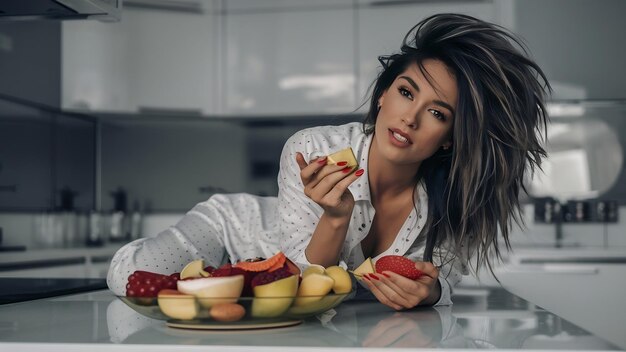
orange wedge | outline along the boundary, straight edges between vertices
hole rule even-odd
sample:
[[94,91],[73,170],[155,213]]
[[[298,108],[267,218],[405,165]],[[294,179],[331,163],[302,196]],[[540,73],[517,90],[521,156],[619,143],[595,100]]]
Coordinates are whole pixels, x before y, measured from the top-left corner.
[[247,271],[258,272],[269,270],[272,271],[282,267],[286,261],[286,257],[282,252],[278,252],[278,253],[271,257],[267,259],[261,261],[253,262],[248,262],[244,261],[236,263],[234,267],[242,269]]

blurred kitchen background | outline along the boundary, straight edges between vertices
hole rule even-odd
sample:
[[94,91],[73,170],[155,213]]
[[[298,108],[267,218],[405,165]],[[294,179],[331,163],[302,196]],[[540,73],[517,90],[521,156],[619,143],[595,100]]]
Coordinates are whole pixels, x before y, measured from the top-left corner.
[[289,0],[123,0],[81,0],[87,4],[104,3],[111,7],[94,16],[78,14],[52,0],[2,2],[0,9],[0,277],[104,277],[114,250],[135,238],[153,236],[173,223],[196,204],[220,192],[246,192],[269,196],[277,194],[276,178],[281,147],[290,134],[305,127],[362,120],[367,104],[367,93],[379,67],[377,56],[397,51],[405,32],[422,18],[440,12],[459,12],[497,23],[520,35],[555,88],[548,107],[551,121],[548,131],[550,154],[542,173],[527,181],[530,196],[524,198],[525,229],[514,228],[513,249],[555,258],[560,252],[576,264],[592,258],[610,258],[624,270],[626,261],[615,252],[626,253],[626,178],[623,149],[626,142],[626,48],[624,44],[626,2],[619,0],[439,0]]

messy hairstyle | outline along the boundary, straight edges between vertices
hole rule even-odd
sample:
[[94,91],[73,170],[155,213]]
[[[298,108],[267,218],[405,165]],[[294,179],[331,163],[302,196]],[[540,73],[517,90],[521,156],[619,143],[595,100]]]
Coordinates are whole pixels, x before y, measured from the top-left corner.
[[545,75],[536,63],[529,59],[526,47],[516,36],[504,28],[466,15],[454,14],[438,14],[422,20],[406,34],[400,53],[378,58],[383,67],[373,85],[369,109],[363,125],[366,133],[372,134],[378,113],[378,100],[398,76],[412,64],[417,63],[420,70],[432,85],[432,78],[424,68],[423,60],[436,59],[444,63],[454,75],[458,89],[458,104],[452,130],[452,147],[447,150],[441,148],[421,164],[416,177],[424,182],[428,196],[429,210],[425,228],[417,241],[425,241],[424,261],[433,261],[433,252],[441,248],[454,249],[453,253],[466,257],[475,256],[477,269],[486,264],[491,271],[493,255],[501,261],[498,234],[499,230],[506,247],[510,251],[509,233],[514,221],[519,225],[524,225],[519,202],[520,189],[526,191],[523,182],[528,171],[533,173],[547,153],[542,147],[547,125],[547,118],[544,99],[551,89]]

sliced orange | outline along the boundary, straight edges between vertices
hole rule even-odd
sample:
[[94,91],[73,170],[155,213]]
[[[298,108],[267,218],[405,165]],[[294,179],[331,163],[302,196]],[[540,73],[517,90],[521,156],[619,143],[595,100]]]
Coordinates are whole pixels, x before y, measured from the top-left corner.
[[267,259],[261,261],[251,262],[242,261],[235,264],[234,267],[242,269],[248,271],[259,272],[268,270],[277,267],[275,270],[283,266],[286,260],[285,256],[282,252],[278,252],[278,253],[271,257]]

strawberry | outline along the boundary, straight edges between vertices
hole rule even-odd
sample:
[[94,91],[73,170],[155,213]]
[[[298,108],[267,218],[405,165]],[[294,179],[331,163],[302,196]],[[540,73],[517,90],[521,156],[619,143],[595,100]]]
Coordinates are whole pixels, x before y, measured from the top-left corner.
[[389,255],[380,258],[376,261],[375,265],[375,269],[377,273],[381,273],[384,271],[389,271],[393,272],[410,279],[415,280],[424,274],[415,267],[415,263],[409,259],[402,256],[393,255]]

